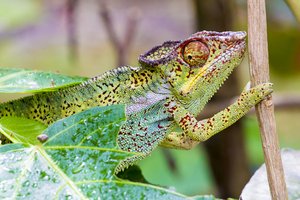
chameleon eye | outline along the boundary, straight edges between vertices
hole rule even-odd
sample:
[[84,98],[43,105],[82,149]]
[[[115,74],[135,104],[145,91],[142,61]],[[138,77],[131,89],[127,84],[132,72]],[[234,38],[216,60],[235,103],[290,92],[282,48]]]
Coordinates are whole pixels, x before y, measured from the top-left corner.
[[200,67],[204,65],[208,58],[209,54],[209,50],[207,46],[201,42],[199,41],[192,41],[185,45],[185,46],[183,49],[183,60],[191,66],[196,66]]

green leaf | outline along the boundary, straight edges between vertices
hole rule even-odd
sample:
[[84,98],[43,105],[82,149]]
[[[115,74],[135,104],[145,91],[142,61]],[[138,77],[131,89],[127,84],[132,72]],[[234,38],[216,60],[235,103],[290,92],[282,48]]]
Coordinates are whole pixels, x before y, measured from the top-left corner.
[[[18,26],[18,28],[23,30],[22,28],[30,23],[33,23],[39,19],[42,5],[39,4],[35,2],[26,1],[18,2],[20,3],[17,9],[15,6],[18,1],[19,0],[2,0],[1,3],[0,9],[1,17],[1,22],[3,25],[3,31],[4,29],[7,31],[11,28],[16,28],[14,27]],[[11,30],[15,32],[15,29]]]
[[72,85],[78,84],[88,79],[83,77],[74,77],[47,72],[43,72],[23,69],[0,68],[0,93],[32,93],[52,91],[56,90],[59,88],[66,87]]
[[[117,135],[121,126],[125,120],[125,109],[123,105],[116,105],[105,107],[98,107],[90,109],[56,122],[43,132],[49,137],[47,141],[42,144],[36,145],[23,143],[15,144],[11,144],[0,146],[0,199],[10,198],[11,199],[118,199],[187,199],[188,197],[167,189],[149,184],[129,181],[118,178],[115,174],[116,169],[123,165],[120,161],[146,156],[141,153],[128,152],[120,149],[117,144]],[[211,196],[198,196],[190,199],[215,199]]]
[[33,144],[37,144],[41,143],[37,140],[37,136],[41,134],[47,127],[47,126],[38,121],[24,118],[14,117],[2,117],[0,120],[0,133],[1,133],[7,138],[14,143],[24,143]]

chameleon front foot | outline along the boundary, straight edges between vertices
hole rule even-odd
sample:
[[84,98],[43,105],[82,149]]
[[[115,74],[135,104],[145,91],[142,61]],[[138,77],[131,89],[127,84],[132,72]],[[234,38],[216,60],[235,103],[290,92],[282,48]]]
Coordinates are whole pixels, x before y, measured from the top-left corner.
[[182,133],[170,133],[162,144],[162,146],[177,148],[188,149],[194,146],[198,143],[204,141],[208,139],[217,133],[223,130],[231,125],[243,116],[256,104],[262,100],[273,91],[271,83],[266,83],[258,85],[252,88],[245,88],[237,100],[231,105],[213,116],[213,117],[199,121],[183,107],[178,104],[174,101],[169,104],[169,111],[173,116],[178,126],[182,129]]
[[189,150],[193,148],[198,144],[199,144],[199,141],[197,141],[193,140],[183,133],[172,132],[164,139],[160,145],[161,146],[167,148],[178,149]]

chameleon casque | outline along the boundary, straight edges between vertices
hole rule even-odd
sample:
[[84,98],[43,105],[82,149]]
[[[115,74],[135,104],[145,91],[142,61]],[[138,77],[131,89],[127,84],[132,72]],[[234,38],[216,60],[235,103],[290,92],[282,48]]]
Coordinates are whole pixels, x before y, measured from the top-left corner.
[[263,99],[272,92],[271,83],[265,83],[249,89],[244,89],[239,98],[231,105],[210,118],[199,121],[195,118],[237,65],[241,62],[246,48],[246,32],[224,32],[202,31],[194,34],[182,41],[168,41],[152,49],[139,57],[139,67],[124,66],[107,72],[78,85],[52,92],[42,93],[5,103],[0,105],[0,116],[18,116],[37,120],[49,125],[57,120],[95,106],[105,106],[115,104],[125,104],[127,120],[120,130],[117,141],[120,148],[127,151],[149,153],[158,145],[166,147],[182,149],[189,149],[200,142],[204,141],[232,124],[248,112],[250,108]]

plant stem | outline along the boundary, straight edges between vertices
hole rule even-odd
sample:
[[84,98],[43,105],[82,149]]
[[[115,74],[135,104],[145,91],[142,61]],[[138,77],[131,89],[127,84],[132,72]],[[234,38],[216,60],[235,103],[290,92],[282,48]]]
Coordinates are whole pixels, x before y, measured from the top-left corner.
[[[274,112],[274,107],[271,95],[266,99],[264,100],[256,106],[256,112],[259,122],[262,142],[267,172],[270,191],[273,200],[281,200],[288,199],[284,175],[279,146],[278,137],[276,133],[276,126]],[[262,83],[269,82],[269,73],[268,50],[267,34],[266,17],[265,0],[248,0],[248,22],[249,44],[249,56],[250,68],[251,82],[254,86]]]

